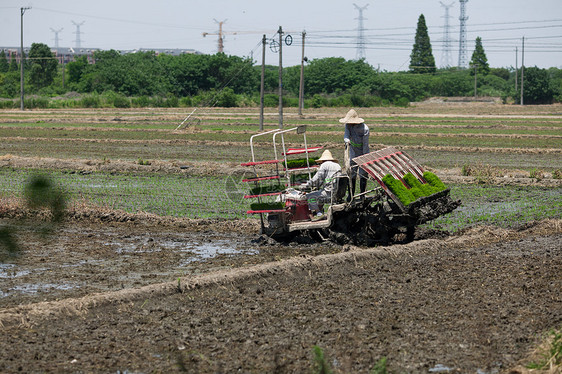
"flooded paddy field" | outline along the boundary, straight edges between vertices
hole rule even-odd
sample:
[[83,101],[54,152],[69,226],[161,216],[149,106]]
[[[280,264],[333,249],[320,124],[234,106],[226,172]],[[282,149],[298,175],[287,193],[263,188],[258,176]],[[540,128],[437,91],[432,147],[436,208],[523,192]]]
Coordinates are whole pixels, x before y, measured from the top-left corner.
[[25,243],[19,256],[0,265],[0,307],[12,306],[24,303],[60,299],[141,286],[152,283],[164,282],[205,271],[233,266],[233,258],[254,255],[257,251],[252,245],[248,237],[233,233],[227,235],[212,232],[212,227],[203,232],[187,232],[180,228],[112,223],[91,223],[79,222],[65,225],[55,236],[44,241],[33,232],[25,229],[17,231],[20,243]]
[[[239,193],[227,195],[225,177],[243,175],[239,164],[248,160],[248,136],[257,130],[256,110],[208,109],[193,126],[175,130],[186,114],[178,110],[108,110],[12,111],[0,112],[0,226],[17,226],[15,237],[22,247],[18,256],[5,259],[0,266],[0,372],[102,372],[125,373],[178,372],[311,373],[315,362],[314,347],[322,349],[327,364],[336,373],[368,372],[385,356],[389,373],[521,373],[548,331],[562,328],[562,216],[560,179],[562,123],[561,106],[489,106],[469,107],[418,105],[411,108],[372,108],[362,114],[372,126],[372,148],[391,145],[404,149],[452,187],[452,195],[464,202],[458,210],[418,229],[414,243],[368,248],[330,243],[288,244],[259,240],[259,220],[243,218],[246,204]],[[68,217],[49,237],[39,235],[33,220],[23,219],[22,188],[29,174],[38,170],[47,171],[66,187],[70,197]],[[287,110],[287,125],[309,124],[309,141],[343,153],[341,128],[336,125],[342,109],[307,110],[303,117]],[[462,175],[462,167],[482,167],[475,176]],[[266,126],[276,127],[275,113],[266,114]],[[257,146],[260,157],[267,154],[265,145]],[[493,167],[495,173],[480,175]],[[535,169],[540,177],[529,176]]]

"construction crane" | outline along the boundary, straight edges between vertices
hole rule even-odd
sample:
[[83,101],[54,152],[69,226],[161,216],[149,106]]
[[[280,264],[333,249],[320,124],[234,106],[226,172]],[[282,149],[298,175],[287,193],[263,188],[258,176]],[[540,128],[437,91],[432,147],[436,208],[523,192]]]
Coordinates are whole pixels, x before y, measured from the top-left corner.
[[228,20],[220,21],[220,22],[215,19],[213,20],[219,25],[219,29],[218,32],[214,33],[209,33],[205,32],[202,34],[204,38],[208,35],[218,35],[218,52],[223,54],[224,50],[224,42],[223,42],[225,33],[226,34],[231,34],[236,36],[237,32],[224,32],[222,28],[223,24]]

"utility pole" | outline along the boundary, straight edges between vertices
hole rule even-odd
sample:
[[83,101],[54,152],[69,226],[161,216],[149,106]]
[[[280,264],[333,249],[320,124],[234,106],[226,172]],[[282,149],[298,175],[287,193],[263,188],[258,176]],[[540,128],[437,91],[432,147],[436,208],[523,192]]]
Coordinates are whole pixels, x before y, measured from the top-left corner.
[[515,90],[517,93],[518,85],[518,48],[516,45],[515,52],[516,52],[515,57]]
[[477,70],[478,64],[475,64],[473,65],[474,69],[474,98],[477,98]]
[[76,30],[74,33],[76,34],[76,38],[75,43],[76,41],[76,48],[75,46],[77,53],[81,48],[81,36],[79,36],[83,33],[80,30],[80,26],[84,24],[85,20],[80,23],[76,23],[75,21],[70,21],[76,26]]
[[449,18],[453,18],[449,14],[449,9],[455,4],[453,3],[447,5],[440,1],[441,6],[445,8],[445,17],[444,15],[445,20],[443,40],[443,54],[442,56],[441,67],[451,67],[452,63],[450,39],[449,28],[450,30],[449,22]]
[[20,110],[24,111],[24,63],[25,65],[24,57],[24,53],[23,30],[23,17],[25,13],[26,10],[31,9],[31,7],[22,7],[21,9],[20,7],[21,13],[21,43],[20,66],[20,94],[21,92],[20,99]]
[[466,14],[465,5],[468,0],[459,0],[461,7],[461,13],[459,18],[460,22],[460,26],[459,49],[459,57],[458,66],[461,68],[465,68],[467,65],[467,56],[466,33],[466,22],[469,18]]
[[354,3],[355,8],[359,11],[359,17],[357,18],[359,22],[358,27],[357,48],[356,59],[358,60],[366,58],[365,49],[364,26],[363,21],[364,21],[363,12],[367,8],[369,4],[364,5],[366,6],[360,7]]
[[304,105],[304,62],[307,60],[305,56],[305,39],[306,33],[304,30],[302,33],[302,46],[301,65],[300,76],[299,97],[299,107],[298,114],[302,116],[302,112]]
[[520,101],[521,105],[524,105],[524,37],[522,37],[522,56],[521,75],[521,94]]
[[64,57],[63,55],[62,64],[62,85],[64,89],[65,87],[65,62]]
[[266,39],[266,35],[264,34],[262,38],[262,56],[261,75],[260,98],[260,117],[259,130],[263,132],[264,118],[264,99],[265,71],[265,61]]
[[280,25],[278,30],[279,36],[279,128],[282,129],[283,127],[283,94],[282,73],[282,53],[283,37],[283,33],[282,28]]

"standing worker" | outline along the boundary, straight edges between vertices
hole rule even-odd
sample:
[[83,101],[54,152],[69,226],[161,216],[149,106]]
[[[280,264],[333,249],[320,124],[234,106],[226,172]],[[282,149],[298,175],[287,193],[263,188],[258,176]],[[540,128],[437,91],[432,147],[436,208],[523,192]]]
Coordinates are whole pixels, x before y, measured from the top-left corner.
[[[358,166],[353,160],[353,158],[369,153],[369,129],[365,124],[363,119],[359,117],[357,113],[354,109],[350,109],[344,118],[340,118],[339,122],[345,125],[344,140],[346,149],[350,162],[350,171],[349,171],[351,179],[351,193],[348,199],[349,201],[355,193],[355,184],[358,172]],[[360,183],[360,193],[364,193],[366,190],[367,180],[368,176],[365,170],[361,169],[359,171]]]

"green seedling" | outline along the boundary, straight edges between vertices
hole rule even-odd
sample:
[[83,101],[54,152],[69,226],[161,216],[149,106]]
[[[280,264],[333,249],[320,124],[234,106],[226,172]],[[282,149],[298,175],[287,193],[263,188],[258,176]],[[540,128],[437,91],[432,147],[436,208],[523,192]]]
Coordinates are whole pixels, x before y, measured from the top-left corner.
[[283,209],[284,207],[284,203],[282,202],[257,202],[259,203],[254,203],[250,204],[251,210],[276,210]]
[[320,347],[315,345],[313,348],[314,358],[313,374],[329,374],[333,373],[332,369],[327,361],[323,351]]
[[306,158],[295,159],[291,160],[287,160],[287,166],[289,169],[300,168],[304,168],[308,166],[312,166],[316,165],[316,161],[319,157],[310,157],[308,160],[308,164]]
[[416,200],[416,198],[400,181],[396,179],[391,175],[387,174],[382,180],[383,182],[391,191],[402,203],[405,206],[409,205],[412,202]]
[[530,172],[530,178],[533,178],[539,180],[537,181],[544,179],[544,173],[542,170],[535,168],[533,168]]
[[371,370],[369,373],[370,374],[387,374],[387,366],[386,368],[387,359],[386,357],[382,357],[375,365]]
[[433,173],[427,171],[423,173],[423,177],[428,183],[428,184],[436,189],[436,192],[441,191],[446,189],[446,187],[444,183]]
[[272,184],[274,185],[258,186],[251,188],[249,194],[252,195],[258,195],[263,194],[274,193],[283,191],[286,187],[284,185],[280,184]]

